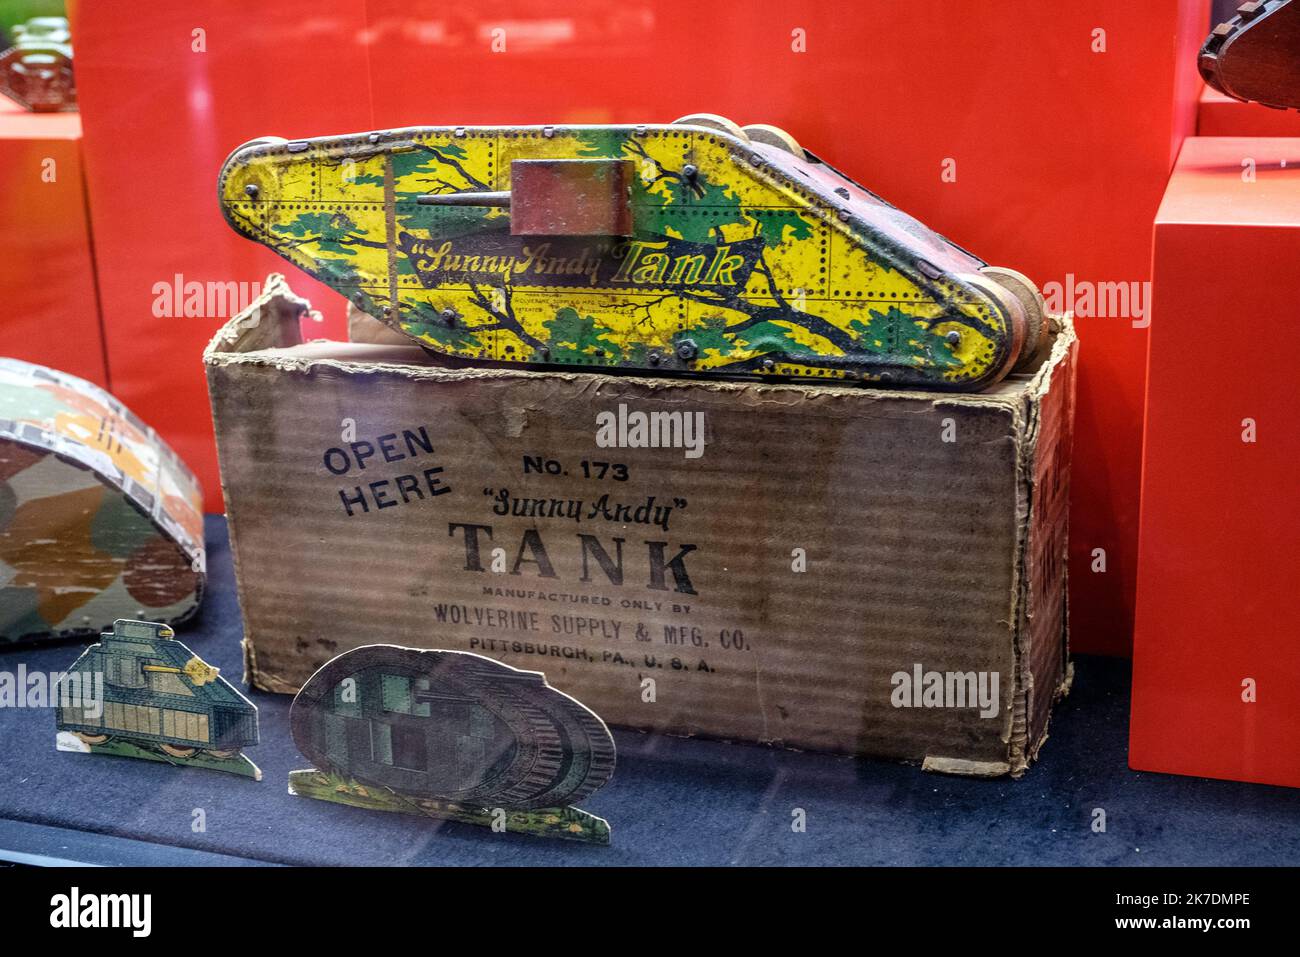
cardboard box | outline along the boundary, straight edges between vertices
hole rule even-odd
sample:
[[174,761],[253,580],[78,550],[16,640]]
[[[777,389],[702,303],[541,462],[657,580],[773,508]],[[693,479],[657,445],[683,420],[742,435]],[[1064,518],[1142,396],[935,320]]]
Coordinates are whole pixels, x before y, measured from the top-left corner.
[[[205,356],[241,603],[249,680],[262,689],[291,693],[332,655],[373,642],[473,651],[537,671],[617,726],[921,761],[939,770],[986,775],[1023,772],[1045,737],[1051,704],[1068,683],[1065,594],[1069,460],[1076,348],[1071,323],[1061,320],[1048,363],[980,395],[897,392],[815,384],[770,384],[442,366],[416,346],[300,340],[299,320],[309,307],[272,276],[261,299],[218,331]],[[641,415],[676,415],[661,447],[635,447]]]
[[[1300,569],[1296,549],[1300,510],[1295,493],[1300,434],[1295,427],[1296,385],[1288,349],[1267,347],[1265,330],[1289,329],[1295,314],[1294,264],[1300,259],[1300,138],[1198,138],[1186,140],[1156,221],[1154,247],[1155,294],[1147,401],[1129,762],[1136,769],[1300,787],[1300,654],[1297,650],[1294,599]],[[1217,352],[1208,346],[1235,317],[1247,317],[1259,343],[1240,361],[1206,363]]]

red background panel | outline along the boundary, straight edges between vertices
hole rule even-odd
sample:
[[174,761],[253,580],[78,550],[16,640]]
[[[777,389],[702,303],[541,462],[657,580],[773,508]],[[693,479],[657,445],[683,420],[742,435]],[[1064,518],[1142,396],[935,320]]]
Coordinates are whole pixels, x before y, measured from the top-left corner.
[[1274,109],[1255,103],[1237,101],[1207,86],[1203,90],[1199,101],[1197,135],[1204,137],[1243,136],[1261,137],[1284,136],[1300,136],[1300,111]]
[[[0,96],[0,355],[52,366],[104,386],[108,385],[95,284],[89,219],[86,210],[82,169],[80,117],[74,113],[37,115],[28,113],[6,98]],[[47,181],[47,170],[52,170],[53,181]]]
[[[220,502],[199,353],[221,317],[166,319],[152,315],[153,284],[181,273],[187,280],[255,282],[286,264],[235,235],[220,218],[214,196],[216,171],[229,149],[259,134],[295,138],[403,125],[663,121],[701,110],[782,126],[824,158],[984,259],[1023,270],[1038,282],[1143,282],[1150,277],[1150,224],[1179,143],[1196,121],[1195,50],[1208,29],[1205,0],[1076,0],[1071,4],[985,0],[727,3],[686,0],[433,2],[429,0],[148,1],[98,0],[72,6],[111,372],[117,393],[172,441],[202,477],[209,502]],[[1121,318],[1080,318],[1082,343],[1072,538],[1072,618],[1078,650],[1125,652],[1131,624],[1146,331]],[[342,329],[342,299],[295,273],[289,281],[326,313],[328,332]],[[1107,572],[1090,572],[1090,553],[1106,549]],[[191,51],[191,30],[205,29],[207,53]],[[956,161],[956,182],[941,180],[944,160]],[[1106,52],[1093,52],[1101,30]]]
[[[113,393],[164,436],[200,477],[208,509],[220,510],[222,501],[201,354],[215,329],[236,309],[226,308],[199,317],[155,315],[156,284],[182,282],[261,282],[268,273],[289,268],[276,254],[236,236],[224,221],[216,199],[217,173],[226,155],[240,143],[272,131],[358,130],[371,125],[366,49],[357,39],[364,28],[363,3],[140,2],[97,1],[70,4],[80,107],[85,127],[86,178],[96,238],[96,256]],[[338,296],[300,273],[291,277],[296,291],[325,306]],[[345,335],[341,309],[335,309],[330,334]],[[205,52],[195,51],[195,30],[201,30]]]
[[[1295,265],[1300,261],[1300,139],[1195,138],[1187,140],[1156,222],[1154,256],[1156,303],[1151,335],[1135,637],[1130,762],[1133,768],[1300,786],[1300,651],[1293,608],[1300,575],[1300,508],[1295,477],[1300,454],[1294,357],[1288,331],[1296,325]],[[1242,702],[1242,681],[1249,676],[1257,683],[1257,703]],[[1257,441],[1242,442],[1243,418],[1256,421]],[[1255,182],[1243,180],[1243,159],[1254,160]]]

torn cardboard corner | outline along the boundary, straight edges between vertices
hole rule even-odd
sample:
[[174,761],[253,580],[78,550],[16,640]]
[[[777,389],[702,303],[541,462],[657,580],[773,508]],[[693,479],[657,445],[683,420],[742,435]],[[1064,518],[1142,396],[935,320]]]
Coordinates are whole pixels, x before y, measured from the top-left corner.
[[1040,366],[979,395],[889,391],[847,386],[619,376],[506,368],[443,368],[413,344],[301,341],[297,320],[307,306],[273,276],[262,297],[218,332],[205,354],[245,630],[249,679],[261,689],[289,693],[339,652],[373,642],[470,651],[545,674],[550,684],[584,701],[613,726],[916,761],[936,770],[983,775],[1023,772],[1045,739],[1050,710],[1068,680],[1065,573],[1069,460],[1077,345],[1069,318],[1056,319],[1052,347]]

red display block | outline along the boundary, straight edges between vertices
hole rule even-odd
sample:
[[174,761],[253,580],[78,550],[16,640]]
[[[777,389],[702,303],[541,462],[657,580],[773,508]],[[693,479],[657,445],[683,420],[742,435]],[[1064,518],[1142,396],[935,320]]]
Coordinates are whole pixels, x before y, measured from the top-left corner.
[[107,387],[107,381],[82,164],[80,117],[75,113],[32,114],[0,95],[0,354],[56,368]]
[[1296,322],[1296,265],[1300,260],[1300,138],[1195,138],[1186,140],[1155,222],[1154,301],[1150,343],[1135,631],[1130,765],[1140,769],[1300,787],[1300,653],[1294,605],[1300,574],[1300,506],[1295,492],[1300,453],[1294,354],[1289,339]]
[[1280,136],[1300,136],[1300,111],[1276,109],[1231,98],[1206,85],[1199,98],[1197,130],[1198,135],[1204,137],[1243,136],[1259,137]]

